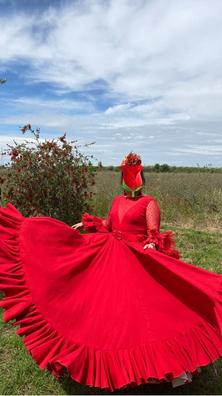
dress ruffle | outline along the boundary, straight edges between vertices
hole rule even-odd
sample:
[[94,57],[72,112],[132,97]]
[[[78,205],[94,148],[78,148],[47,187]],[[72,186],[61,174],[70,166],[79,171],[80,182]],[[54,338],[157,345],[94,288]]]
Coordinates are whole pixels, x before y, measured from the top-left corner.
[[157,230],[148,230],[148,234],[146,240],[145,238],[144,244],[153,243],[154,243],[157,250],[169,256],[171,256],[178,259],[180,258],[180,253],[179,251],[175,249],[175,244],[172,231],[168,231],[161,233]]
[[86,212],[85,212],[82,217],[82,221],[84,229],[85,230],[91,232],[108,232],[108,230],[104,225],[104,224],[103,220],[99,217],[92,215],[91,215]]
[[[31,292],[27,287],[23,265],[20,255],[19,238],[19,232],[22,222],[26,219],[9,203],[6,208],[0,208],[0,235],[1,239],[0,256],[0,290],[4,292],[5,296],[0,303],[0,306],[4,308],[4,321],[15,320],[12,326],[20,326],[15,332],[21,336],[26,347],[41,369],[49,369],[57,377],[61,376],[66,369],[74,380],[82,384],[103,388],[110,391],[132,384],[138,385],[157,380],[164,380],[171,381],[185,372],[195,373],[198,368],[213,362],[222,355],[222,340],[221,333],[210,324],[204,323],[183,332],[172,338],[167,338],[157,342],[151,342],[147,345],[140,345],[136,348],[113,350],[99,350],[89,345],[72,344],[55,331],[39,311],[33,302]],[[218,306],[217,313],[221,324],[222,310],[222,288],[218,294]]]

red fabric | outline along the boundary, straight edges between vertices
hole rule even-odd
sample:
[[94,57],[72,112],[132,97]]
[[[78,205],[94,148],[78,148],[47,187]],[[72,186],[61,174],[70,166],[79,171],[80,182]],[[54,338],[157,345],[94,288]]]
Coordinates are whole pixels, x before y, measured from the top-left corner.
[[[177,258],[181,257],[179,251],[175,249],[175,244],[172,231],[167,231],[161,234],[159,230],[160,226],[160,210],[158,205],[155,199],[149,199],[146,208],[145,216],[146,226],[146,233],[138,232],[139,236],[139,240],[144,242],[143,245],[150,243],[154,243],[157,250],[165,254]],[[96,216],[90,215],[88,213],[84,213],[82,217],[83,226],[86,231],[93,232],[107,232],[112,229],[111,215],[111,211],[106,219],[102,219]],[[118,219],[121,220],[127,210],[132,206],[134,206],[133,200],[128,197],[125,197],[118,206]],[[122,238],[131,238],[125,234]]]
[[87,212],[83,214],[82,219],[83,227],[86,231],[93,232],[99,231],[100,232],[108,232],[108,229],[107,229],[103,220],[104,219],[98,218],[100,217],[89,215]]
[[0,304],[4,309],[4,317],[5,321],[14,320],[13,324],[19,327],[16,332],[22,336],[26,347],[41,368],[48,368],[54,375],[61,376],[66,368],[73,379],[83,384],[112,390],[132,384],[136,385],[158,379],[172,380],[185,372],[195,372],[197,368],[211,363],[222,356],[222,297],[221,276],[191,265],[151,249],[144,250],[143,246],[147,233],[146,208],[152,197],[145,196],[132,200],[119,196],[114,199],[109,216],[110,232],[98,232],[82,234],[60,221],[47,217],[25,218],[9,203],[6,208],[0,208],[0,288],[5,295]]
[[138,187],[142,186],[143,182],[142,183],[141,171],[143,170],[143,166],[141,164],[135,165],[131,165],[125,164],[121,166],[121,169],[123,173],[123,179],[126,185],[132,189],[133,190],[137,188]]
[[149,230],[148,233],[147,237],[144,242],[144,245],[151,243],[154,243],[157,250],[169,256],[175,257],[176,258],[180,258],[180,253],[179,251],[175,249],[175,245],[172,231],[167,231],[163,233],[161,233],[156,230]]
[[160,213],[160,209],[155,199],[151,199],[153,200],[149,201],[146,210],[146,217],[147,229],[148,233],[150,230],[158,230],[159,232],[160,226],[160,217],[161,219]]

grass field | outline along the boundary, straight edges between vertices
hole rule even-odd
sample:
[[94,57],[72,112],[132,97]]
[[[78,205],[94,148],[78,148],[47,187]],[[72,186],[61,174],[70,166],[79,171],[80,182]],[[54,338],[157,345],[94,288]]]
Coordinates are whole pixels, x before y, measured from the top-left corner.
[[[162,210],[162,230],[170,229],[174,231],[177,244],[182,253],[183,260],[222,274],[222,174],[155,174],[146,175],[146,193],[150,193],[157,198]],[[71,380],[67,375],[58,380],[45,371],[40,371],[26,351],[20,338],[16,335],[11,325],[0,320],[0,394],[103,394],[103,390],[82,386]],[[120,390],[113,393],[118,394],[222,394],[222,360],[211,366],[203,368],[202,373],[195,377],[192,383],[173,389],[170,384],[150,385],[141,386],[133,389]],[[113,196],[121,191],[119,187],[119,174],[114,172],[99,172],[97,176],[96,195],[94,210],[97,215],[104,216],[108,209]]]
[[[222,173],[203,173],[153,173],[145,174],[146,184],[144,190],[145,193],[153,195],[158,201],[160,205],[162,214],[162,224],[173,224],[197,229],[222,230]],[[112,198],[117,194],[122,193],[120,185],[120,176],[118,172],[106,171],[102,171],[97,173],[95,209],[96,214],[105,216],[109,207]]]

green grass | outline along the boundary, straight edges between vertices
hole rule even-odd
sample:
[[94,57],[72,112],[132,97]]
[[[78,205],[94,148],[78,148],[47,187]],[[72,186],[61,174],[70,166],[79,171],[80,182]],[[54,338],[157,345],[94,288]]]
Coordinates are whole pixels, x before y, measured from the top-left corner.
[[[11,324],[5,324],[0,319],[0,394],[4,395],[9,394],[102,394],[106,393],[99,389],[83,386],[70,379],[68,375],[58,380],[47,372],[39,369],[25,349],[20,337],[15,334],[15,330]],[[178,247],[181,251],[183,256],[183,260],[213,271],[222,273],[222,233],[216,232],[206,232],[173,226]],[[121,390],[114,392],[114,394],[222,394],[222,362],[218,361],[213,365],[203,368],[202,372],[194,378],[192,383],[173,389],[171,384],[165,383],[158,385],[145,385],[137,387],[133,389]],[[170,228],[165,223],[163,229]]]

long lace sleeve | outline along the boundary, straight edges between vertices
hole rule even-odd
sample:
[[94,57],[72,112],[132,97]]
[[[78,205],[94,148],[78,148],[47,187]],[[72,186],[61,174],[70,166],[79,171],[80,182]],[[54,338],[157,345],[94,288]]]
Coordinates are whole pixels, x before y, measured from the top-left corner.
[[168,231],[161,233],[160,230],[160,220],[161,218],[159,205],[157,204],[156,200],[152,199],[148,204],[146,210],[147,237],[143,244],[154,243],[156,250],[157,250],[165,254],[177,258],[181,257],[179,251],[175,249],[175,245],[172,231]]
[[160,225],[160,210],[156,200],[152,199],[148,204],[146,210],[146,217],[147,229],[148,231],[152,230],[156,230],[159,231]]

